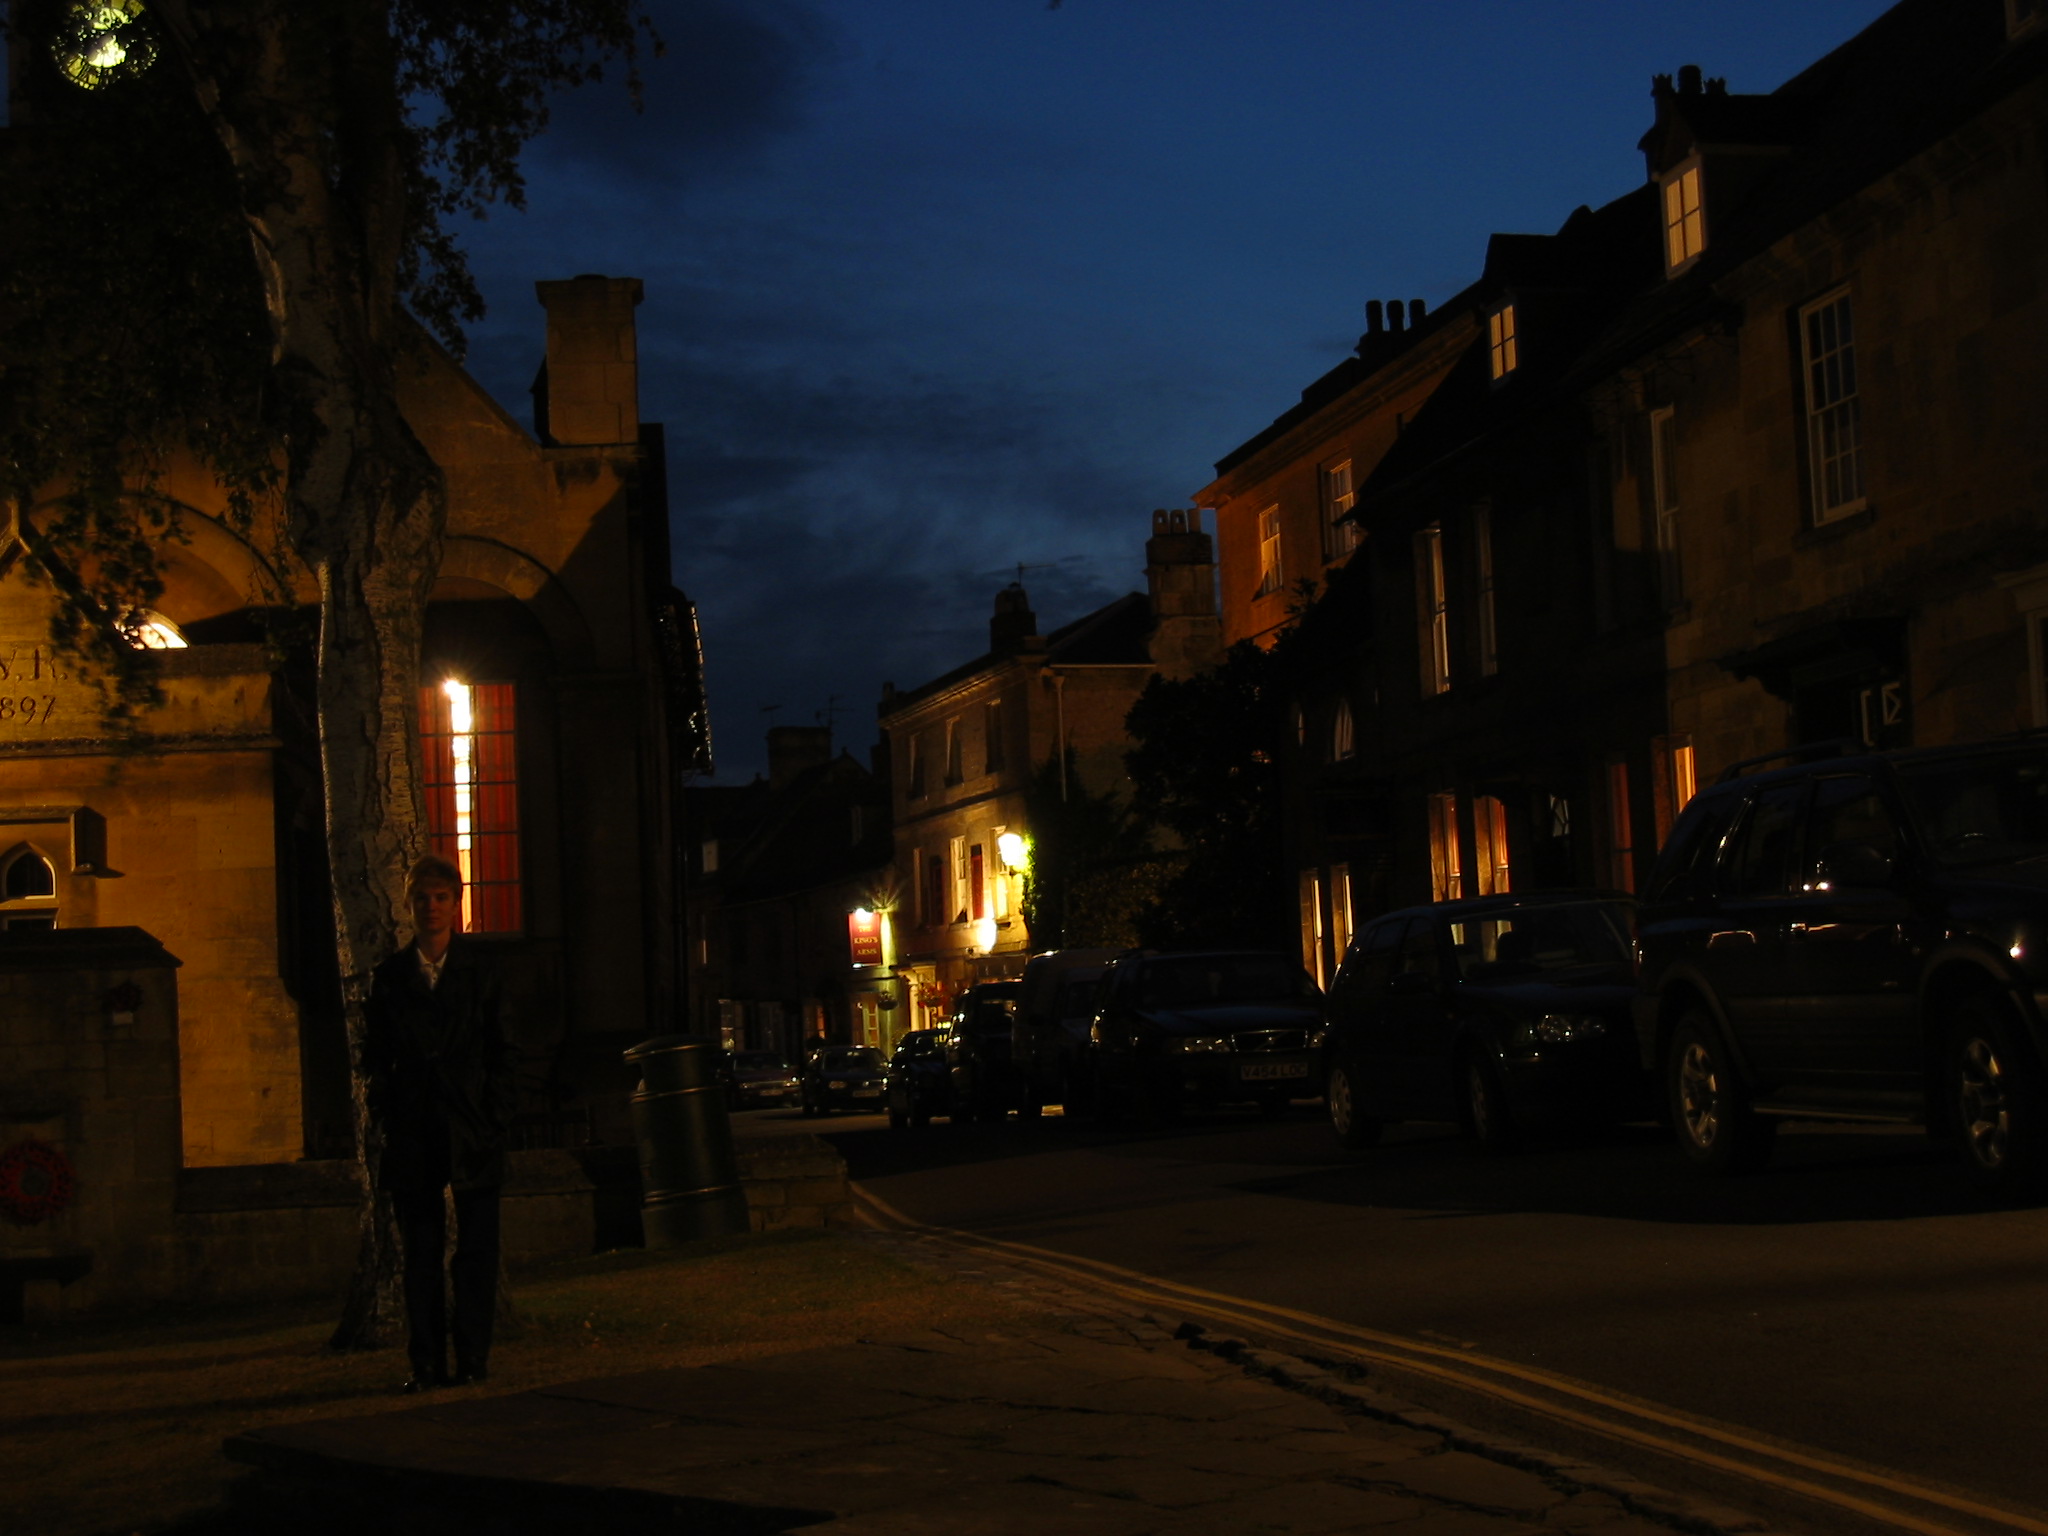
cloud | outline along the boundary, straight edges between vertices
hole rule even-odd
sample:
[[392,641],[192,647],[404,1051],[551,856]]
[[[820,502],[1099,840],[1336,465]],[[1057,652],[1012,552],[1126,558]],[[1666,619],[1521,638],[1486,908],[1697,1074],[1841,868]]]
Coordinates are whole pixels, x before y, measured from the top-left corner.
[[763,145],[801,126],[820,71],[843,47],[836,27],[806,0],[651,0],[647,11],[664,48],[658,57],[645,48],[641,56],[642,110],[636,113],[616,69],[603,82],[565,93],[551,105],[551,127],[531,146],[530,165],[541,173],[595,174],[645,186],[675,185],[744,163]]

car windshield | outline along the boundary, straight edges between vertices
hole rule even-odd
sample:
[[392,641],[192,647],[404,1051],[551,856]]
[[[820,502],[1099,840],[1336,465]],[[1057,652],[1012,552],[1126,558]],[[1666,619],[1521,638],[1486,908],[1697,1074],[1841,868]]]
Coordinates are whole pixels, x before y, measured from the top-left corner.
[[1318,995],[1313,982],[1295,964],[1278,955],[1223,955],[1164,959],[1145,962],[1139,978],[1136,996],[1138,1007],[1168,1008],[1315,1000]]
[[926,1057],[938,1054],[940,1049],[940,1038],[935,1032],[919,1031],[906,1034],[898,1043],[897,1052],[907,1057]]
[[1589,902],[1538,906],[1449,924],[1461,978],[1472,981],[1487,981],[1595,966],[1621,966],[1630,962],[1630,910],[1622,902]]
[[786,1063],[778,1056],[771,1052],[741,1052],[734,1056],[734,1070],[746,1072],[780,1072],[787,1071]]
[[883,1062],[879,1050],[865,1047],[852,1047],[826,1050],[822,1055],[822,1068],[827,1071],[871,1070],[878,1072],[882,1070]]
[[1931,852],[1937,861],[1950,866],[2016,862],[2048,855],[2048,753],[2035,751],[2002,753],[1900,766],[1900,777]]

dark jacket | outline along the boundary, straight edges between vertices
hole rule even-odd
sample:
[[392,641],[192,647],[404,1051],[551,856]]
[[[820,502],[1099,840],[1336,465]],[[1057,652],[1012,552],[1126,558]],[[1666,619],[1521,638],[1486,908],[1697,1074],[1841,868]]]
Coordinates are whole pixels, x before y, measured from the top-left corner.
[[458,935],[452,939],[437,988],[428,988],[413,945],[401,949],[374,969],[366,1005],[363,1062],[372,1112],[386,1132],[379,1182],[386,1189],[437,1187],[444,1181],[459,1189],[483,1188],[503,1183],[508,1130],[516,1100],[513,1052],[505,1035],[500,988],[492,967],[474,945]]

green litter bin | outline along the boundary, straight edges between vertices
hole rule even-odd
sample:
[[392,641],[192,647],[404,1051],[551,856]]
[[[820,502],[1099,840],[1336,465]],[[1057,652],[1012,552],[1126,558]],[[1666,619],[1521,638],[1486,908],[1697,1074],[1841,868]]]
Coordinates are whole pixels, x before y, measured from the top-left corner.
[[640,1155],[645,1243],[648,1248],[670,1247],[700,1239],[747,1232],[749,1216],[718,1072],[721,1049],[715,1038],[671,1034],[644,1041],[623,1053],[627,1065],[638,1069],[641,1079],[631,1098],[631,1114]]

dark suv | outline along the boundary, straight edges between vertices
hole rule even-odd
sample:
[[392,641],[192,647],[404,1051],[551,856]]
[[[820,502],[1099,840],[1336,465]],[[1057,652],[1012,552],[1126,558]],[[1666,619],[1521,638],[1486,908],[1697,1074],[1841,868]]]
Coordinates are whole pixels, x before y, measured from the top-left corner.
[[1680,1146],[1696,1164],[1721,1172],[1757,1166],[1767,1157],[1777,1124],[1786,1117],[1916,1120],[1959,1142],[1975,1179],[1997,1190],[2038,1192],[2048,1176],[2048,1057],[2048,736],[1846,757],[1808,748],[1792,765],[1720,782],[1690,803],[1662,853],[1637,916],[1641,982],[1634,1017],[1644,1064],[1659,1074]]

